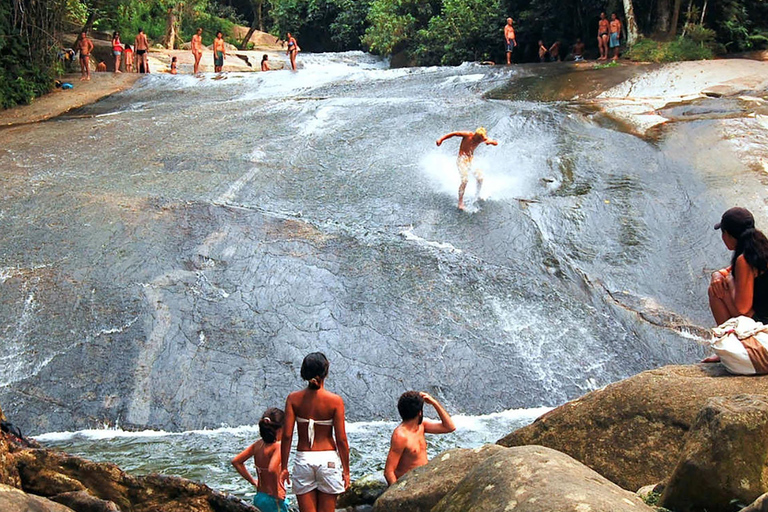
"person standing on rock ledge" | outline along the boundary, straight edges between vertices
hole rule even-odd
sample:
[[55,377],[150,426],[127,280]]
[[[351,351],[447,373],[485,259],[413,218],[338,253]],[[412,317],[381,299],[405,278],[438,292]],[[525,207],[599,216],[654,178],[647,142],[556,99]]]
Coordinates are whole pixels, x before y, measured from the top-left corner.
[[[397,407],[403,421],[392,433],[390,448],[385,465],[384,474],[386,480],[389,485],[393,484],[407,472],[428,463],[425,433],[438,434],[443,434],[455,431],[455,426],[449,414],[437,400],[425,392],[408,391],[399,398]],[[423,406],[425,402],[433,406],[441,421],[423,420]]]
[[[242,477],[256,487],[258,492],[253,498],[253,504],[262,512],[288,512],[289,508],[285,499],[286,493],[284,482],[280,479],[281,461],[281,442],[285,413],[277,408],[269,408],[262,416],[258,425],[261,438],[235,457],[231,463]],[[256,481],[245,467],[245,462],[252,457],[258,474]]]
[[[329,362],[324,354],[316,352],[305,356],[301,368],[301,377],[308,382],[308,388],[289,394],[285,407],[285,426],[283,430],[281,450],[281,481],[286,482],[292,477],[293,487],[301,512],[334,512],[338,495],[344,492],[350,485],[349,447],[345,427],[345,410],[343,398],[326,390],[324,385],[329,369]],[[292,475],[287,472],[294,426],[296,425],[298,435],[297,450]]]
[[[729,319],[741,316],[748,316],[759,322],[768,324],[768,238],[760,231],[755,228],[754,218],[749,210],[735,206],[724,213],[719,223],[715,224],[714,229],[720,230],[722,239],[727,248],[733,252],[730,266],[713,273],[708,290],[710,308],[716,323],[720,325]],[[718,362],[717,355],[706,358],[703,362]]]

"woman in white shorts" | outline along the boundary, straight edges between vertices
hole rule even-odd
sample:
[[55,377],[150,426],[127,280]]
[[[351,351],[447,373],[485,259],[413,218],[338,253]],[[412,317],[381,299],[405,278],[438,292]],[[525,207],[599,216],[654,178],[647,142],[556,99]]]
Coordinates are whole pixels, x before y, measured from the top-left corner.
[[[344,404],[341,397],[326,390],[324,386],[330,364],[324,354],[316,352],[306,356],[301,366],[301,377],[308,382],[307,388],[290,394],[286,400],[284,425],[281,447],[281,480],[286,481],[291,480],[301,512],[334,512],[337,496],[345,491],[350,484],[349,448],[345,428]],[[292,474],[287,471],[295,423],[298,434],[297,452]]]

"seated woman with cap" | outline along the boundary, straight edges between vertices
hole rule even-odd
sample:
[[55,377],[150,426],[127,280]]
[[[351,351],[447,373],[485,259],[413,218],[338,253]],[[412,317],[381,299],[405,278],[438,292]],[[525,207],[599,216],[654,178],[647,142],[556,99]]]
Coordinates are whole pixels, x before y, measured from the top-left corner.
[[[720,325],[729,319],[740,316],[748,316],[757,321],[768,324],[768,259],[768,238],[760,231],[755,228],[754,218],[749,210],[735,206],[724,213],[719,223],[715,224],[714,228],[721,231],[722,240],[728,249],[733,251],[730,266],[713,273],[708,291],[710,308],[717,325]],[[714,356],[705,360],[705,362],[718,361]]]

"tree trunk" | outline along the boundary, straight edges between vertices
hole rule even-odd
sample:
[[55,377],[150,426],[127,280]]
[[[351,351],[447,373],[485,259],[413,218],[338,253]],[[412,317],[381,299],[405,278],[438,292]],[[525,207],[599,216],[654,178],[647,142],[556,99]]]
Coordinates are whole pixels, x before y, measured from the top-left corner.
[[657,34],[662,34],[666,35],[670,31],[670,26],[671,4],[670,0],[658,0],[656,12],[657,15],[654,29]]
[[87,19],[84,25],[77,35],[73,48],[77,48],[80,41],[82,33],[84,32],[87,34],[92,28],[96,18],[96,10],[95,8],[90,11]]
[[259,31],[264,32],[263,15],[263,0],[257,0],[257,13],[258,25]]
[[247,32],[240,45],[240,49],[243,50],[247,50],[247,45],[250,40],[251,37],[256,30],[257,19],[254,19],[248,32]]
[[639,30],[635,18],[632,0],[623,0],[625,15],[625,24],[627,32],[627,44],[630,46],[636,42],[639,36]]
[[174,48],[177,37],[177,30],[178,24],[175,6],[173,6],[168,8],[166,22],[166,31],[163,43],[164,47],[169,50],[173,50]]
[[672,13],[672,17],[669,29],[669,37],[674,38],[677,33],[677,28],[679,20],[679,16],[682,0],[675,0],[673,9]]

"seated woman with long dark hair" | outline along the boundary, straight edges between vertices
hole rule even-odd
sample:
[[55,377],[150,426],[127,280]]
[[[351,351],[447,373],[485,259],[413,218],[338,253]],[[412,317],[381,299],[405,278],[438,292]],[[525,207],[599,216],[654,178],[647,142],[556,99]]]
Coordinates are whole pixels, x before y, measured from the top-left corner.
[[[733,251],[730,266],[713,273],[708,291],[710,308],[716,324],[720,325],[729,319],[744,315],[768,325],[768,259],[768,238],[760,231],[756,229],[753,215],[745,208],[735,207],[726,211],[722,216],[721,221],[713,227],[721,231],[722,240],[728,249]],[[705,360],[709,362],[719,360],[714,356]]]

